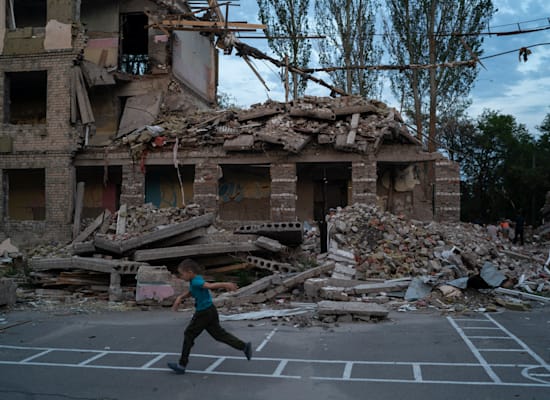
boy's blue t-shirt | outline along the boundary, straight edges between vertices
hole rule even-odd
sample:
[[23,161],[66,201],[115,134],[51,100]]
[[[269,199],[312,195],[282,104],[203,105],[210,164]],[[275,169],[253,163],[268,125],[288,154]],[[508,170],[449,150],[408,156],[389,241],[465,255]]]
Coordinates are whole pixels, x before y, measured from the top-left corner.
[[192,296],[195,300],[195,307],[196,311],[204,310],[212,306],[212,298],[209,290],[203,287],[204,283],[205,283],[204,278],[200,275],[196,275],[190,282],[190,291]]

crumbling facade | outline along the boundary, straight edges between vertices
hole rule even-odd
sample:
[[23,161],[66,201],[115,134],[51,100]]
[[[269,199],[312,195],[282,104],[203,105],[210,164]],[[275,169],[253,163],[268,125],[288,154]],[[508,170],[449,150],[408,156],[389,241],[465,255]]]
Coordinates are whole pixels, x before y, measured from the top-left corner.
[[123,205],[138,206],[149,202],[158,207],[179,207],[195,202],[227,225],[271,221],[304,221],[323,223],[330,208],[356,203],[376,204],[386,210],[425,220],[453,221],[459,218],[459,167],[439,154],[423,152],[422,145],[409,132],[397,112],[383,104],[353,97],[332,99],[307,98],[288,104],[270,102],[244,111],[216,111],[217,62],[216,35],[190,29],[168,31],[155,25],[161,16],[174,11],[165,3],[178,3],[184,12],[186,3],[140,0],[36,0],[24,2],[1,0],[0,5],[0,113],[3,117],[0,136],[0,239],[10,237],[20,245],[49,241],[65,241],[77,237],[83,219],[94,218],[107,209],[114,213]]

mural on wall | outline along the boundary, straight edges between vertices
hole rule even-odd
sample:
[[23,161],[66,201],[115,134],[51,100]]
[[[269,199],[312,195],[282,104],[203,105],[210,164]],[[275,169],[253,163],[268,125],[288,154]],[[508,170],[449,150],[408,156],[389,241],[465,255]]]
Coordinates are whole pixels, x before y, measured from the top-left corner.
[[245,183],[235,182],[224,182],[219,185],[219,195],[220,201],[224,203],[235,202],[240,202],[244,199],[262,199],[270,197],[270,185],[262,185],[258,182],[249,182]]
[[160,166],[151,166],[147,168],[146,179],[145,202],[150,203],[159,208],[181,207],[187,202],[192,201],[193,197],[194,167],[180,167],[180,171],[182,182],[182,187],[180,184],[176,169],[172,167]]
[[251,220],[265,220],[270,218],[271,208],[270,209],[271,183],[269,173],[269,168],[262,166],[247,166],[240,165],[236,166],[222,166],[223,176],[218,182],[218,197],[219,215],[221,219],[238,221]]

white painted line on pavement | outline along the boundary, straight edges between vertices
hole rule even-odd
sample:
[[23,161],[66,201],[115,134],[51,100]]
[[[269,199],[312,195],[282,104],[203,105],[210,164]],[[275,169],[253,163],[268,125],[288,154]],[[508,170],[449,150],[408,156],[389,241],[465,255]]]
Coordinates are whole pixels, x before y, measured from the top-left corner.
[[549,371],[550,371],[550,365],[546,363],[546,361],[536,353],[532,350],[522,341],[514,335],[503,326],[500,324],[489,315],[486,316],[490,320],[504,332],[512,338],[534,359],[543,367]]
[[513,338],[501,336],[468,336],[469,339],[488,339],[493,340],[491,339],[504,340],[513,340]]
[[353,363],[351,362],[347,362],[345,365],[345,366],[343,374],[343,379],[347,379],[351,378],[351,374],[353,366]]
[[26,363],[30,361],[40,357],[49,353],[53,350],[52,349],[48,349],[48,350],[43,351],[39,353],[24,359],[24,360],[21,361],[21,363]]
[[276,369],[273,374],[275,376],[281,376],[282,372],[286,366],[288,362],[288,360],[281,360],[278,365]]
[[496,383],[502,383],[501,380],[492,369],[485,359],[474,345],[464,333],[455,321],[451,317],[447,317],[448,320],[458,333],[466,344],[470,350],[479,362],[482,367],[492,380]]
[[274,328],[268,335],[264,341],[257,347],[255,351],[258,352],[260,352],[267,343],[269,342],[276,332],[278,328]]
[[84,366],[91,362],[96,360],[108,354],[109,353],[104,351],[86,360],[85,360],[78,364],[80,366]]
[[415,363],[414,365],[413,363],[413,373],[415,381],[420,381],[424,380],[422,378],[421,366],[419,364]]
[[227,358],[223,357],[220,357],[207,368],[206,368],[205,372],[212,372]]
[[152,359],[148,362],[141,366],[142,369],[146,369],[157,362],[161,359],[168,355],[166,354],[168,353],[162,353]]

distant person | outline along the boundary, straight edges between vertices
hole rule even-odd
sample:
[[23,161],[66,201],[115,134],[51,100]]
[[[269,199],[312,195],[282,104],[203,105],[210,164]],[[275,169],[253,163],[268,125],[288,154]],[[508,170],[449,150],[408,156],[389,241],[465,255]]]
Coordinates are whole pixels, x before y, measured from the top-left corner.
[[196,262],[190,259],[185,259],[178,265],[177,272],[179,277],[189,283],[189,291],[177,296],[172,306],[172,310],[176,311],[182,300],[191,296],[195,299],[195,311],[190,322],[184,332],[184,339],[180,358],[178,363],[169,362],[167,366],[180,375],[185,372],[190,352],[196,338],[205,330],[216,340],[227,344],[235,349],[243,351],[247,359],[250,360],[252,355],[252,348],[250,342],[246,343],[225,330],[221,327],[217,310],[213,303],[209,289],[225,289],[231,291],[237,290],[237,285],[229,282],[221,282],[213,283],[205,282],[202,276],[199,275],[200,267]]
[[516,217],[515,222],[515,235],[513,241],[514,245],[519,239],[521,245],[524,245],[524,231],[525,219],[524,219],[522,210],[520,209]]
[[487,227],[487,233],[488,233],[490,238],[492,241],[496,241],[498,237],[498,229],[496,225],[492,224],[488,224]]
[[510,224],[509,223],[507,219],[503,219],[500,221],[499,228],[500,232],[503,239],[508,239],[509,237]]

